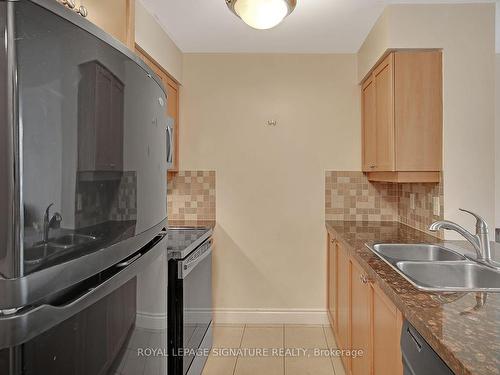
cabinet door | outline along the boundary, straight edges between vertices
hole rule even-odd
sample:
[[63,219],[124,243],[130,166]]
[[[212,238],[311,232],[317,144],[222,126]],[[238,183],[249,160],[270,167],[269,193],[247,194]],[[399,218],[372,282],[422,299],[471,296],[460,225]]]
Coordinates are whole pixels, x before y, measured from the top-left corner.
[[112,74],[104,67],[95,63],[96,74],[95,83],[95,98],[93,102],[93,110],[95,110],[95,123],[92,125],[96,128],[90,134],[95,134],[95,165],[91,170],[104,171],[121,171],[123,168],[123,144],[124,110],[124,97],[123,84]]
[[109,150],[109,169],[123,171],[123,164],[124,120],[124,88],[122,83],[115,79],[112,81],[111,92],[111,110],[110,135],[111,137],[108,144]]
[[[350,348],[350,333],[349,331],[350,323],[350,263],[349,258],[343,247],[339,245],[337,246],[338,264],[338,308],[337,312],[338,320],[337,325],[338,327],[337,332],[338,344],[340,348],[345,349]],[[342,359],[345,369],[349,369],[349,357],[343,355]]]
[[351,373],[354,375],[367,375],[371,373],[371,294],[371,288],[363,271],[355,261],[351,261],[351,272],[351,348],[358,350],[359,349],[363,350],[364,355],[351,359]]
[[402,374],[402,362],[400,346],[400,336],[402,319],[401,314],[394,305],[380,289],[377,285],[373,285],[373,363],[374,375],[380,375],[393,374],[398,375]]
[[364,83],[362,89],[362,125],[363,171],[374,171],[377,163],[376,158],[376,135],[377,137],[376,129],[375,86],[373,77],[369,77]]
[[104,171],[111,169],[111,164],[110,141],[112,141],[111,110],[112,86],[113,76],[104,68],[96,63],[96,83],[94,107],[95,109],[95,146],[95,170]]
[[395,53],[394,63],[395,67],[394,81],[395,104],[396,169],[400,171],[441,171],[442,165],[442,51],[436,51],[414,52],[404,51]]
[[337,330],[337,277],[338,273],[337,266],[337,244],[336,240],[329,237],[328,254],[328,311],[331,323],[332,322],[332,326],[335,331]]
[[394,134],[394,81],[393,66],[394,54],[390,53],[374,71],[375,95],[376,141],[376,167],[372,170],[379,171],[395,171]]

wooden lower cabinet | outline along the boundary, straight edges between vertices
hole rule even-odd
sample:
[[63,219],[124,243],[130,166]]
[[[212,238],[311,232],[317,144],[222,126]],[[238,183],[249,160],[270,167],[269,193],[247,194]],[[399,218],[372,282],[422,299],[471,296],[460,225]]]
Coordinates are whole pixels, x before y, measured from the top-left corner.
[[371,282],[361,266],[350,256],[339,241],[329,237],[328,246],[328,309],[331,325],[336,337],[338,348],[342,349],[363,350],[363,355],[355,358],[343,356],[342,361],[346,374],[357,375],[402,375],[403,371],[400,347],[400,335],[403,318],[401,313],[392,302],[377,285]]
[[337,242],[329,236],[328,239],[328,252],[327,256],[328,272],[327,271],[328,279],[327,296],[328,304],[328,314],[329,320],[332,326],[336,329],[338,317],[337,316],[337,272],[330,272],[337,269],[338,256],[337,253]]
[[402,314],[376,284],[372,286],[373,294],[373,315],[372,319],[373,341],[373,375],[398,374],[402,374],[403,370],[402,366],[400,344],[400,336],[402,324]]
[[356,262],[351,262],[351,298],[350,315],[351,337],[351,348],[357,350],[363,350],[363,355],[352,359],[351,362],[351,373],[357,375],[363,375],[370,374],[372,352],[371,354],[371,304],[372,292],[371,287],[368,283],[366,276],[360,266]]
[[[351,348],[350,337],[350,306],[351,302],[350,295],[350,286],[351,272],[350,261],[348,255],[340,245],[337,246],[338,256],[337,271],[338,275],[337,304],[337,318],[338,316],[336,335],[337,343],[340,348]],[[350,357],[343,356],[342,361],[346,369],[350,369]]]

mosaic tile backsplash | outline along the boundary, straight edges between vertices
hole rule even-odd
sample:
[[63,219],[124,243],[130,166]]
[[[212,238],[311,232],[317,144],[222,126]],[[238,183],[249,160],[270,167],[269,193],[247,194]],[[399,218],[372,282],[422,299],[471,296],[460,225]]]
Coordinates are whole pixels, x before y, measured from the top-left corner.
[[386,183],[381,183],[373,184],[369,182],[364,174],[360,172],[341,171],[343,172],[326,172],[325,206],[327,220],[371,221],[398,221],[398,190],[396,184]]
[[137,175],[135,171],[124,171],[119,185],[117,195],[117,199],[115,199],[111,208],[110,217],[111,221],[133,221],[137,220]]
[[170,221],[208,221],[215,220],[216,216],[215,171],[179,171],[177,174],[168,176],[168,193],[167,195],[168,217]]
[[[442,181],[438,184],[426,184],[422,183],[404,184],[399,184],[399,221],[404,224],[408,225],[419,230],[435,235],[435,233],[428,231],[429,226],[433,221],[444,219],[444,203],[443,186]],[[439,197],[440,205],[440,212],[437,216],[433,214],[433,197]],[[415,194],[415,209],[411,209],[410,202],[410,194]]]
[[[398,221],[428,233],[427,228],[430,223],[443,218],[443,194],[442,181],[438,184],[425,184],[421,183],[409,184],[403,184],[379,182],[370,182],[362,172],[354,171],[327,171],[325,175],[325,210],[326,220],[373,221]],[[432,200],[433,196],[438,196],[440,200],[440,215],[436,217],[433,213]],[[410,194],[415,194],[415,209],[411,209],[410,202]],[[442,233],[437,235],[441,237]]]
[[110,221],[135,221],[137,216],[137,177],[135,171],[124,171],[119,180],[77,180],[76,188],[75,211],[75,223],[78,228],[88,227]]

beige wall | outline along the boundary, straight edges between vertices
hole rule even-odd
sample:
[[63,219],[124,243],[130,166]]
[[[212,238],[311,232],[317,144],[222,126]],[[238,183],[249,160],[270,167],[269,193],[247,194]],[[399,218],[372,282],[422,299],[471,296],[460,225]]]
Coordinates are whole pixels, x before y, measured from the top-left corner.
[[390,14],[391,8],[387,6],[384,11],[375,24],[360,48],[357,55],[358,73],[358,80],[361,81],[371,68],[375,65],[377,61],[384,53],[390,44]]
[[168,71],[171,76],[182,84],[182,53],[151,14],[144,7],[139,0],[136,0],[136,18],[135,33],[136,43],[157,61],[162,67]]
[[[181,105],[182,120],[180,158],[182,170],[216,170],[217,208],[216,250],[214,256],[215,308],[283,309],[325,309],[325,269],[324,188],[325,170],[355,170],[360,168],[360,116],[355,55],[265,55],[185,54],[184,59],[183,86]],[[268,120],[277,120],[277,127],[265,126]]]
[[362,79],[373,62],[377,60],[381,52],[387,48],[443,48],[444,167],[444,194],[445,218],[467,225],[472,231],[474,221],[466,215],[458,212],[459,207],[468,208],[481,214],[493,225],[495,216],[494,115],[494,67],[495,9],[493,4],[456,4],[452,5],[389,5],[372,32],[383,36],[370,35],[358,53],[359,63],[358,79]]

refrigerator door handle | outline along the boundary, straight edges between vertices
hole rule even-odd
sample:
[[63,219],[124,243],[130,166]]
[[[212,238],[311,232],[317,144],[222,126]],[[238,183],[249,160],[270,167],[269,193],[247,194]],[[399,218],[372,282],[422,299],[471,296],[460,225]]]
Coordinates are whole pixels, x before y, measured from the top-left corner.
[[121,268],[127,267],[140,258],[143,255],[140,253],[127,260],[119,263],[116,266],[116,267]]
[[136,256],[129,260],[130,264],[121,268],[117,267],[115,268],[117,272],[101,283],[90,288],[85,292],[73,298],[58,304],[45,304],[31,308],[25,311],[21,310],[16,314],[5,316],[0,316],[0,349],[19,345],[27,341],[62,322],[94,304],[101,299],[127,282],[138,274],[148,265],[165,253],[166,245],[166,237],[163,237],[150,249],[139,257]]

